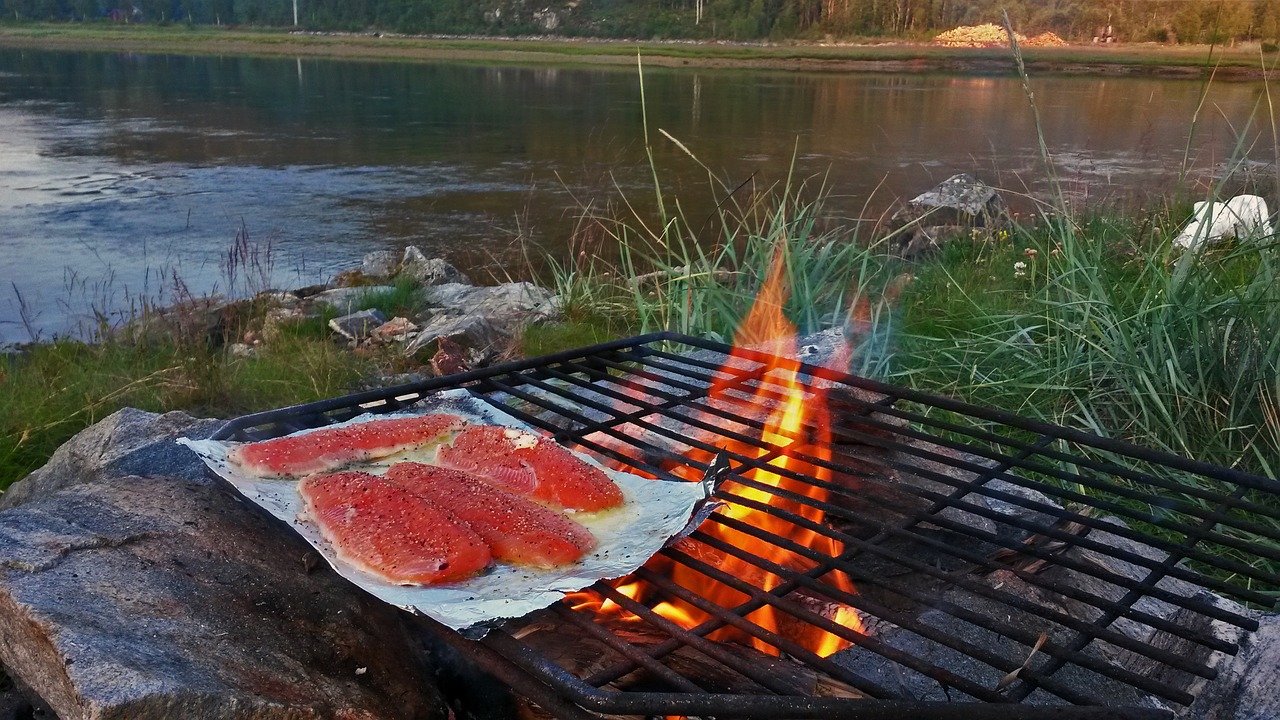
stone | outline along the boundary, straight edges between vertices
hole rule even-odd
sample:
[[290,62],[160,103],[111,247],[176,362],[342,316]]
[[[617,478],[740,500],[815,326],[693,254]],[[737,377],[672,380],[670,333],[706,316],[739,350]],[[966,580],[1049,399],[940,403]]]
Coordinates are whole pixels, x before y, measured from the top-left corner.
[[411,720],[447,717],[444,703],[410,638],[404,615],[360,592],[325,567],[307,573],[308,544],[215,485],[178,477],[117,476],[48,493],[0,515],[0,661],[63,718],[229,718],[258,720],[328,718]]
[[424,350],[434,355],[438,351],[439,341],[448,340],[461,348],[460,356],[463,364],[472,368],[482,366],[505,352],[515,337],[508,327],[502,326],[489,317],[478,315],[442,316],[435,318],[421,329],[418,333],[406,346],[404,352],[408,356],[413,356]]
[[1268,614],[1259,618],[1259,630],[1244,639],[1239,653],[1223,671],[1218,680],[1210,685],[1189,708],[1186,717],[1208,720],[1273,720],[1280,717],[1280,692],[1275,691],[1280,681],[1280,615]]
[[227,347],[227,351],[231,356],[241,358],[251,358],[257,356],[257,349],[250,344],[241,342],[242,343],[233,343]]
[[557,313],[554,293],[528,282],[515,282],[492,286],[479,287],[456,283],[448,283],[427,288],[423,295],[430,305],[459,313],[495,316],[516,316],[526,321],[548,321],[556,319]]
[[175,443],[174,439],[182,436],[200,439],[209,437],[224,424],[221,420],[199,419],[178,411],[160,415],[126,407],[79,433],[56,450],[45,465],[14,484],[0,496],[0,509],[12,508],[33,498],[46,496],[69,486],[95,482],[105,477],[134,474],[161,474],[197,479],[205,477],[205,466],[195,454]]
[[387,319],[383,313],[377,309],[361,310],[361,311],[330,320],[328,326],[336,333],[349,340],[360,341],[370,336],[373,331],[386,323]]
[[263,317],[262,328],[260,336],[263,341],[270,343],[280,339],[284,327],[292,325],[298,325],[313,316],[319,317],[318,313],[310,314],[301,307],[295,305],[291,307],[279,307],[268,310]]
[[332,308],[340,315],[347,315],[362,309],[364,304],[371,295],[393,292],[396,288],[389,286],[359,286],[338,288],[323,291],[310,297],[312,303]]
[[117,337],[136,342],[178,338],[195,341],[206,340],[221,345],[231,320],[238,315],[240,309],[252,301],[230,301],[217,294],[203,297],[182,299],[163,309],[145,312],[112,333]]
[[935,247],[941,243],[974,228],[999,228],[1008,221],[1007,205],[998,190],[979,181],[969,174],[961,173],[949,178],[930,190],[910,200],[891,217],[890,226],[894,228],[899,253],[907,257],[920,254]]
[[425,288],[424,297],[427,303],[440,310],[405,347],[405,354],[411,357],[424,351],[433,354],[438,350],[438,339],[447,338],[458,345],[462,351],[459,356],[462,365],[473,368],[481,366],[506,353],[523,327],[529,323],[554,319],[559,315],[554,294],[527,281],[486,287],[478,287],[457,283],[450,283]]
[[403,342],[407,340],[410,334],[418,330],[418,326],[405,317],[395,317],[376,328],[370,333],[371,338],[379,342]]
[[427,258],[417,246],[410,245],[405,249],[401,265],[401,274],[410,277],[423,286],[429,286],[453,283],[470,285],[471,281],[467,276],[442,258]]
[[381,250],[368,253],[362,258],[361,271],[364,276],[369,277],[390,278],[398,273],[401,261],[401,253],[393,250]]

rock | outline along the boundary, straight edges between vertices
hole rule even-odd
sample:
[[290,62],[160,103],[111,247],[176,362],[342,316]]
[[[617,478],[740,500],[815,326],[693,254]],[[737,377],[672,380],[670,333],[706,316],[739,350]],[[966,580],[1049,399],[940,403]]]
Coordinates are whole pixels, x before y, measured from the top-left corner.
[[425,299],[431,305],[462,314],[473,314],[495,316],[517,316],[525,321],[542,321],[555,320],[558,313],[555,304],[555,295],[549,291],[528,282],[515,282],[494,286],[478,287],[456,283],[444,284],[428,288],[424,292]]
[[411,277],[421,285],[428,286],[455,283],[470,285],[471,281],[465,274],[441,258],[427,258],[418,247],[412,245],[406,247],[401,264],[401,274]]
[[387,322],[385,315],[377,309],[361,310],[352,314],[330,320],[328,326],[335,332],[343,337],[357,342],[363,340],[371,335],[375,329],[379,328]]
[[366,254],[362,260],[361,271],[364,276],[386,278],[396,275],[399,270],[401,262],[401,253],[393,250],[382,250]]
[[418,326],[405,317],[396,317],[371,331],[371,338],[379,342],[403,342],[407,340],[409,335],[418,330]]
[[451,283],[429,287],[423,291],[427,303],[441,309],[406,346],[405,355],[413,356],[424,350],[433,354],[439,350],[437,340],[446,337],[462,349],[456,353],[459,366],[479,367],[507,352],[522,328],[530,322],[554,319],[558,314],[554,294],[527,282],[518,282],[489,287],[478,287],[456,283]]
[[514,339],[514,333],[511,326],[495,322],[493,318],[479,315],[439,316],[423,327],[405,347],[405,355],[413,356],[425,350],[433,355],[439,351],[439,342],[446,340],[461,350],[453,353],[458,359],[459,366],[476,367],[483,366],[506,351]]
[[257,355],[257,349],[249,344],[241,342],[242,343],[234,343],[228,346],[227,351],[231,356],[241,358],[251,358]]
[[263,341],[269,343],[279,340],[284,327],[298,324],[308,319],[309,315],[304,309],[298,306],[273,308],[264,313],[260,336]]
[[195,341],[206,340],[216,345],[222,344],[231,319],[235,318],[243,304],[247,305],[250,301],[230,301],[217,294],[205,297],[184,299],[160,310],[144,312],[114,333],[117,337],[136,342],[178,338]]
[[0,515],[0,661],[64,718],[228,718],[261,720],[315,718],[408,719],[447,717],[443,701],[407,637],[409,633],[398,611],[361,593],[325,567],[308,575],[304,560],[311,551],[305,542],[213,485],[172,477],[118,476],[49,493]]
[[11,508],[36,497],[43,497],[68,486],[95,482],[105,477],[143,473],[169,475],[197,479],[205,477],[205,466],[194,454],[173,442],[175,438],[183,436],[200,439],[209,437],[224,424],[216,419],[198,419],[177,411],[160,415],[126,407],[81,432],[56,450],[45,465],[14,484],[0,496],[0,509]]
[[389,286],[360,286],[358,287],[348,287],[326,290],[310,297],[312,303],[329,307],[334,309],[341,315],[346,315],[358,311],[371,295],[388,292],[393,292],[396,288]]
[[1275,691],[1280,680],[1280,615],[1268,614],[1260,617],[1258,630],[1244,640],[1240,652],[1224,670],[1219,680],[1211,684],[1205,693],[1199,696],[1189,709],[1186,717],[1219,720],[1273,720],[1280,717],[1280,692]]
[[917,255],[934,247],[944,241],[973,228],[998,228],[1007,221],[1008,213],[1006,205],[998,190],[980,182],[970,175],[962,173],[950,177],[931,190],[912,199],[893,215],[889,225],[898,229],[898,251],[905,256]]

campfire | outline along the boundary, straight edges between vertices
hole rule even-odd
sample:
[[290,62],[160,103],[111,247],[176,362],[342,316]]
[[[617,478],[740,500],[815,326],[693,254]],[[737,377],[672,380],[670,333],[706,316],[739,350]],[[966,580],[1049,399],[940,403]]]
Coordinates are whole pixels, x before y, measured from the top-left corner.
[[[792,623],[771,603],[750,611],[753,595],[740,589],[742,582],[767,594],[788,581],[767,568],[774,565],[796,573],[810,572],[817,564],[810,556],[836,557],[842,553],[841,542],[804,526],[824,523],[824,514],[819,505],[829,498],[822,485],[794,480],[795,475],[830,482],[831,439],[825,387],[807,387],[800,379],[797,364],[782,359],[796,356],[796,330],[783,311],[788,296],[783,272],[785,257],[777,254],[760,294],[737,334],[743,347],[766,348],[773,357],[754,385],[734,382],[732,373],[719,373],[712,383],[708,402],[715,407],[760,425],[755,443],[729,439],[718,447],[725,457],[741,458],[745,471],[720,487],[722,522],[706,522],[698,538],[685,537],[672,550],[698,563],[677,563],[659,555],[643,568],[646,575],[661,577],[687,592],[664,596],[650,583],[636,578],[615,587],[620,595],[651,607],[656,614],[685,629],[699,631],[715,626],[706,636],[710,640],[742,643],[768,655],[780,655],[780,645],[793,644],[824,658],[848,647],[864,632],[859,616],[851,607],[837,601],[807,596],[801,601],[817,607],[819,623]],[[567,598],[575,609],[592,611],[599,619],[641,620],[617,603],[585,591]],[[672,474],[690,482],[701,479],[697,469],[710,466],[716,454],[698,447],[686,452],[687,463],[670,467]],[[739,609],[744,620],[760,629],[754,633],[733,625],[720,627],[707,607]],[[817,577],[838,593],[854,593],[853,582],[841,571],[831,571]],[[710,567],[738,582],[722,582],[698,570],[698,566]],[[728,367],[744,362],[741,353],[730,355]],[[721,548],[747,550],[750,560]],[[718,441],[714,433],[703,433],[709,445]],[[707,414],[703,421],[714,422],[714,415]],[[841,630],[828,632],[831,622]],[[797,495],[813,502],[795,501]]]
[[463,637],[425,618],[422,624],[443,653],[494,678],[553,717],[624,715],[747,717],[839,717],[877,706],[887,713],[928,712],[931,717],[1097,717],[1157,718],[1186,710],[1259,625],[1254,608],[1273,608],[1280,578],[1257,559],[1279,560],[1266,544],[1278,540],[1280,482],[846,374],[848,351],[839,332],[799,341],[781,311],[787,300],[779,257],[733,347],[667,332],[240,419],[222,437],[254,439],[343,420],[363,411],[397,411],[441,389],[460,388],[609,465],[665,483],[721,478],[708,519],[625,578],[601,581],[541,611]]

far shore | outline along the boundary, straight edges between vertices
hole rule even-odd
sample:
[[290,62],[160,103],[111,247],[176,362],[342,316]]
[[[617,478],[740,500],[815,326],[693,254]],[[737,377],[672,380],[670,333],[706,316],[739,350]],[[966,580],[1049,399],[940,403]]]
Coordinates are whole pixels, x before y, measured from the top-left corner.
[[[912,41],[740,43],[680,41],[641,41],[552,38],[428,37],[373,33],[313,33],[288,30],[91,23],[87,24],[13,24],[0,26],[0,47],[169,54],[230,55],[427,62],[432,61],[572,65],[634,65],[638,54],[650,66],[818,72],[940,72],[993,75],[1014,74],[1015,67],[1008,48],[948,48]],[[1206,77],[1241,80],[1266,78],[1280,56],[1262,53],[1257,43],[1232,47],[1174,46],[1149,43],[1106,45],[1082,44],[1048,48],[1022,48],[1030,74],[1077,74]]]

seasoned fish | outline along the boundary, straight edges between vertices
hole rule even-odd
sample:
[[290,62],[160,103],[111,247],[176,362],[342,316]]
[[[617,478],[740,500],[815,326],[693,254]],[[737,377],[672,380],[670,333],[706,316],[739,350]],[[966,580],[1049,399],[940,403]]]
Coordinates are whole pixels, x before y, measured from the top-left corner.
[[301,481],[299,487],[308,514],[344,561],[391,583],[407,585],[441,583],[470,577],[491,564],[492,554],[486,541],[465,524],[435,504],[380,477],[360,472],[340,472],[326,475],[313,475]]
[[247,473],[258,477],[299,476],[335,469],[352,463],[388,456],[397,452],[444,439],[468,425],[462,417],[448,414],[431,414],[417,417],[384,419],[340,427],[323,429],[301,435],[285,437],[235,447],[228,454],[229,459]]
[[525,496],[551,507],[593,511],[619,506],[625,501],[622,492],[603,471],[587,463],[553,441],[526,431],[494,426],[473,425],[466,428],[449,444],[440,448],[437,455],[437,464],[475,474],[490,484],[516,494]]
[[522,497],[491,486],[478,478],[458,470],[409,462],[394,464],[384,477],[401,488],[430,500],[464,522],[490,545],[491,550],[496,560],[542,568],[553,568],[575,562],[597,545],[596,539],[586,528],[557,511],[544,507]]

